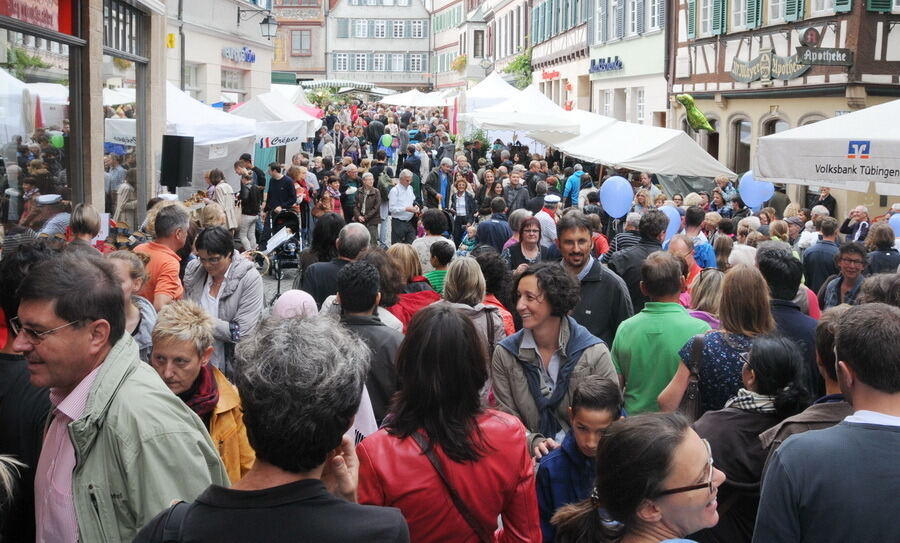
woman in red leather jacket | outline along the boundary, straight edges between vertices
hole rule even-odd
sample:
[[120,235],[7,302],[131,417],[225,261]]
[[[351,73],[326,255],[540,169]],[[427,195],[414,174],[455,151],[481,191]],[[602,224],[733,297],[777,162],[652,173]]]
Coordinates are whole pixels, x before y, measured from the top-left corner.
[[[397,370],[402,384],[382,429],[366,438],[357,449],[359,460],[359,503],[398,507],[409,524],[411,540],[418,543],[521,542],[541,542],[533,464],[525,444],[525,429],[518,419],[510,415],[482,407],[479,392],[488,378],[487,362],[479,336],[468,318],[448,304],[436,303],[421,310],[413,317],[398,355]],[[446,482],[438,472],[433,462],[441,466]],[[451,488],[458,496],[458,501],[451,498]],[[502,517],[502,528],[498,529],[498,516]],[[423,447],[433,455],[423,454]]]

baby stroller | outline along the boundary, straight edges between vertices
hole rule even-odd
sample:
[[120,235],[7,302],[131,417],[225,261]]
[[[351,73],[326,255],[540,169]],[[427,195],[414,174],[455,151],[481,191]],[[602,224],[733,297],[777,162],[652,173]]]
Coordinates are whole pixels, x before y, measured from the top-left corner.
[[276,278],[277,284],[277,289],[272,302],[280,296],[281,290],[281,282],[284,276],[284,270],[299,267],[299,254],[301,249],[300,228],[300,221],[298,215],[292,211],[283,211],[271,219],[270,230],[272,234],[263,250],[253,252],[253,258],[262,274],[268,273]]

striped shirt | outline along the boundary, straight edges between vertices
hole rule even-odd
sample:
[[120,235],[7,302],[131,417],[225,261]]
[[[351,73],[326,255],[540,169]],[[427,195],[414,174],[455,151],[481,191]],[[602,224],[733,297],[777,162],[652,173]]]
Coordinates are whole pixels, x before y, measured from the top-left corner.
[[615,235],[609,245],[609,251],[601,256],[601,261],[606,263],[615,252],[637,245],[641,239],[639,233],[626,231]]

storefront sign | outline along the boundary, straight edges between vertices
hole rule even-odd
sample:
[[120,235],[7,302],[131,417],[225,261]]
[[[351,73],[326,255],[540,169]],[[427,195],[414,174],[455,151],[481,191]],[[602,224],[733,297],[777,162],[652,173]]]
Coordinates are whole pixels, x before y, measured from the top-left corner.
[[560,72],[558,71],[543,71],[542,74],[542,79],[547,80],[554,79],[560,77]]
[[0,0],[0,15],[10,17],[24,23],[67,34],[72,34],[72,0]]
[[257,142],[260,148],[265,148],[283,146],[300,140],[299,136],[275,136],[273,137],[266,137],[260,138]]
[[802,47],[797,47],[797,56],[801,64],[807,65],[850,66],[853,64],[853,53],[850,49],[836,48]]
[[222,56],[235,62],[241,62],[254,63],[256,60],[255,52],[245,46],[239,49],[234,47],[224,47],[222,50]]
[[621,70],[624,68],[623,63],[616,55],[615,57],[611,57],[596,59],[592,59],[590,64],[589,73],[605,72]]
[[800,63],[797,55],[786,57],[774,55],[771,49],[761,49],[758,57],[748,62],[734,59],[731,74],[732,78],[739,82],[750,82],[758,80],[767,82],[773,79],[789,80],[800,76],[808,70],[810,66]]

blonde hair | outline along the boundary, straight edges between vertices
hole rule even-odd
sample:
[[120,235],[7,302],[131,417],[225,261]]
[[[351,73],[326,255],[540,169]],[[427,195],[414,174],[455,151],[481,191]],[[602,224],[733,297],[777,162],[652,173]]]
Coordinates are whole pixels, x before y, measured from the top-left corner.
[[638,200],[639,196],[643,195],[645,197],[643,206],[647,207],[648,206],[653,205],[653,202],[648,201],[649,199],[649,190],[642,188],[636,192],[634,197],[633,204],[637,205],[641,205]]
[[422,275],[422,268],[420,260],[416,251],[409,244],[401,243],[397,243],[388,248],[386,252],[398,270],[402,284],[405,285],[413,278]]
[[785,221],[781,220],[773,220],[769,226],[769,234],[771,239],[786,242],[788,242],[788,225]]
[[744,264],[737,264],[726,273],[723,281],[719,312],[719,318],[723,329],[732,333],[753,337],[768,333],[775,329],[775,323],[771,313],[768,285],[760,272],[755,267]]
[[667,199],[667,196],[663,193],[659,193],[654,199],[654,205],[660,206],[666,203]]
[[716,228],[723,218],[718,212],[707,212],[705,215],[705,220],[712,228]]
[[718,315],[720,305],[722,289],[722,284],[725,273],[718,269],[714,268],[710,268],[704,270],[696,276],[690,287],[691,299],[691,308],[696,310],[703,311],[712,315]]
[[198,211],[197,219],[201,228],[204,228],[216,226],[225,226],[226,222],[225,212],[221,205],[213,202],[208,204]]
[[156,217],[161,209],[174,205],[180,205],[180,203],[172,200],[160,200],[147,212],[145,224],[147,232],[153,237],[156,238],[155,227]]
[[143,283],[147,282],[148,276],[146,266],[149,262],[149,256],[143,253],[136,253],[126,250],[119,250],[106,255],[106,259],[125,261],[129,266],[129,275],[132,280],[139,280]]
[[156,323],[151,335],[153,344],[164,340],[193,341],[198,355],[202,355],[204,351],[214,343],[213,331],[214,327],[214,320],[206,311],[193,301],[182,300],[169,303],[158,313]]
[[4,505],[12,501],[13,495],[16,485],[15,477],[20,474],[19,468],[28,467],[22,462],[9,455],[0,455],[0,505]]
[[689,207],[694,206],[702,206],[702,198],[697,192],[691,192],[683,197],[683,206]]
[[101,226],[100,222],[101,220],[100,215],[94,207],[89,204],[78,203],[75,207],[71,214],[69,225],[74,235],[83,234],[89,234],[93,238],[99,234]]
[[482,302],[486,293],[486,282],[478,262],[473,257],[462,257],[453,261],[448,268],[445,278],[443,296],[446,301],[474,306]]
[[800,216],[800,206],[796,203],[789,203],[785,208],[783,212],[783,218],[785,219],[796,216]]

